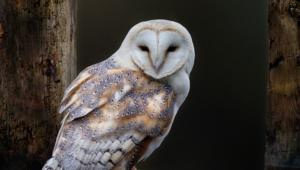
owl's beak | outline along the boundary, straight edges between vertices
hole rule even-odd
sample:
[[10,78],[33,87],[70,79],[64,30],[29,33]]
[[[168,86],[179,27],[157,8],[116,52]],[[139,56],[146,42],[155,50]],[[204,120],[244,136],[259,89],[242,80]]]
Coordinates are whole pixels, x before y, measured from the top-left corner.
[[155,62],[154,67],[157,74],[158,74],[160,67],[160,65],[156,63]]
[[151,60],[154,68],[156,72],[156,74],[158,74],[160,70],[163,63],[163,57],[161,57],[156,54],[155,54],[151,56]]

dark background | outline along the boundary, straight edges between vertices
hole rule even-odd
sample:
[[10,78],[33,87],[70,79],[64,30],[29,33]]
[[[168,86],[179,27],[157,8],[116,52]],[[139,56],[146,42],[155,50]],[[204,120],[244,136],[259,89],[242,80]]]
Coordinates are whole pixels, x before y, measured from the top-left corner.
[[106,59],[118,49],[125,36],[131,27],[139,22],[152,19],[165,19],[177,21],[188,29],[193,39],[196,55],[194,67],[190,77],[191,81],[191,89],[187,99],[180,109],[169,135],[158,149],[144,162],[139,163],[137,167],[141,170],[192,169],[214,170],[225,169],[244,170],[248,169],[255,170],[263,169],[265,140],[264,133],[266,106],[266,93],[268,67],[267,44],[267,1],[257,0],[233,0],[229,1],[219,0],[206,1],[194,0],[185,1],[181,0],[147,0],[141,1],[133,0],[122,1],[112,0],[108,1],[90,0],[79,0],[78,5],[78,25],[77,30],[78,72],[92,64]]

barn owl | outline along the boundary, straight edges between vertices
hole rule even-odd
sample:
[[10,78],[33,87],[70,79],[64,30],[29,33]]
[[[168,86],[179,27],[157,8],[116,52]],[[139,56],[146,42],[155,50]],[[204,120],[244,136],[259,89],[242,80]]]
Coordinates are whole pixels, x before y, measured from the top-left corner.
[[150,20],[136,25],[130,30],[120,47],[113,55],[104,61],[88,67],[82,71],[66,90],[61,105],[60,113],[65,112],[65,116],[54,147],[52,158],[48,160],[43,169],[63,169],[67,170],[86,169],[103,170],[101,169],[126,170],[135,169],[134,165],[139,161],[147,158],[161,143],[169,132],[177,111],[187,96],[190,88],[189,75],[192,69],[194,61],[194,49],[191,37],[187,30],[178,23],[166,20]]

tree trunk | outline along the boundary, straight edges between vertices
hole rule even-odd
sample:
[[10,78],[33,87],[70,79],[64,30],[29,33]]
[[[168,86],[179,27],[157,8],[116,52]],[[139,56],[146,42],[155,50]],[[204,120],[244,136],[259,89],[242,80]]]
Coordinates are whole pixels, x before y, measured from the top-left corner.
[[[265,170],[300,169],[300,97],[300,62],[296,63],[298,59],[300,61],[299,51],[300,43],[300,28],[297,24],[297,11],[300,11],[296,0],[287,0],[283,1],[273,0],[269,0],[268,23],[269,53],[269,73],[268,96],[268,107],[266,125],[266,139],[265,162]],[[290,2],[295,2],[294,4],[290,4]]]
[[50,158],[59,128],[62,116],[57,113],[64,90],[75,76],[76,70],[75,35],[76,17],[76,1],[72,0],[0,0],[0,169],[41,169],[46,160]]

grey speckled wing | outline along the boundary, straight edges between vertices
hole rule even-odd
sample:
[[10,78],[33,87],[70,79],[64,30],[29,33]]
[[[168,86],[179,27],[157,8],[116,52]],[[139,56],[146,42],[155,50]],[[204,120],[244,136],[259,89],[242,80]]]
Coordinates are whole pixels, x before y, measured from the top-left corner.
[[146,150],[148,145],[152,142],[159,139],[167,131],[172,120],[175,96],[171,87],[160,83],[139,72],[123,69],[119,69],[109,64],[110,68],[107,70],[107,61],[94,65],[81,72],[79,78],[74,80],[72,84],[66,91],[65,97],[62,102],[62,109],[66,114],[53,153],[53,160],[57,161],[58,165],[66,169],[131,169],[143,154]]

